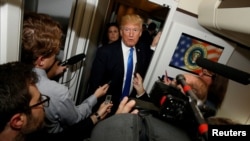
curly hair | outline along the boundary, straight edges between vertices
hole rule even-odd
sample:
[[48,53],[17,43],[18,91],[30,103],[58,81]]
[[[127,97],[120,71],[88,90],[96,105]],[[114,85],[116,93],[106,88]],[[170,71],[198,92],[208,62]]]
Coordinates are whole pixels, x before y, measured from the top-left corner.
[[23,26],[22,37],[22,51],[21,58],[22,62],[23,62],[34,65],[34,61],[40,56],[47,57],[49,57],[55,54],[58,54],[61,46],[62,41],[63,33],[61,26],[58,22],[54,20],[48,15],[40,13],[36,13],[30,12],[24,14]]

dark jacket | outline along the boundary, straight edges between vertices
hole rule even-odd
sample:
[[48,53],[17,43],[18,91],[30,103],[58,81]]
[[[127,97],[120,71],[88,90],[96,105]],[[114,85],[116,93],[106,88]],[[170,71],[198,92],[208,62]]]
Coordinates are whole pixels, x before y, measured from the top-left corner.
[[26,141],[73,141],[71,140],[78,141],[82,141],[87,138],[89,138],[93,128],[94,128],[95,125],[93,123],[90,117],[87,118],[69,127],[62,132],[58,133],[50,134],[45,131],[42,129],[30,134],[26,137]]
[[[121,40],[115,42],[105,46],[98,48],[92,67],[89,83],[89,88],[86,97],[87,97],[94,93],[97,88],[102,85],[111,81],[110,87],[109,88],[107,94],[112,95],[112,101],[114,105],[112,109],[113,113],[115,112],[120,102],[120,98],[122,93],[123,80],[124,72],[124,64],[122,48]],[[136,72],[137,72],[143,77],[145,76],[149,62],[147,61],[147,57],[145,52],[141,47],[137,46],[136,47],[137,59]],[[98,100],[98,104],[95,106],[94,110],[98,108],[100,104],[104,101],[105,97],[103,97]],[[135,97],[135,91],[134,89],[130,97]]]

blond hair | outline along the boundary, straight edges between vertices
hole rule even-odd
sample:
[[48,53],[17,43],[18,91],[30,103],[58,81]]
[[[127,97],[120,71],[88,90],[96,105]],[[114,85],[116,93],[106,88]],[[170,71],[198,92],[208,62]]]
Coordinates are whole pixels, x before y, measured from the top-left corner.
[[126,14],[128,15],[124,15],[121,19],[121,23],[120,24],[121,28],[128,23],[137,24],[139,25],[142,30],[143,19],[138,15],[136,14]]

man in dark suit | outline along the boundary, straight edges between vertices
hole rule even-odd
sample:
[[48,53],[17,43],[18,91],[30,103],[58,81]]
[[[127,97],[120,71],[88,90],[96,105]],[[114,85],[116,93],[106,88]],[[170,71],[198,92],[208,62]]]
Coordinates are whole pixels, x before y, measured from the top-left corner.
[[[137,43],[142,32],[142,27],[143,21],[139,15],[126,15],[122,17],[120,27],[120,31],[121,39],[111,44],[98,48],[92,67],[91,74],[89,82],[89,88],[87,94],[87,96],[94,92],[94,90],[103,84],[110,82],[110,86],[107,95],[112,95],[112,99],[113,105],[112,111],[116,111],[117,108],[122,97],[121,97],[123,92],[126,79],[127,71],[127,65],[129,53],[130,49],[133,48],[133,69],[132,74],[139,73],[143,77],[145,76],[149,62],[147,61],[147,57],[143,47],[137,46]],[[130,82],[129,94],[126,96],[132,97],[136,97],[136,93],[133,89],[133,79],[134,75],[131,75]],[[104,101],[104,98],[98,100],[98,103],[100,103]],[[99,104],[98,104],[97,104],[97,108]]]

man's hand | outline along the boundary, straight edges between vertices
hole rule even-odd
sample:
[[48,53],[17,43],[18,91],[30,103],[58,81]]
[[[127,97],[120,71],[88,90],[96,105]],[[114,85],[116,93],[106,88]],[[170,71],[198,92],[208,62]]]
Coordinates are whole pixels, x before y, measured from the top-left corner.
[[145,90],[143,86],[143,82],[142,78],[139,73],[136,73],[134,78],[133,81],[133,86],[136,90],[138,96],[142,96],[145,92]]
[[168,78],[167,70],[166,72],[165,70],[165,74],[163,82],[164,80],[164,84],[169,85],[173,82]]
[[98,87],[100,88],[97,88],[94,94],[97,98],[98,98],[106,94],[109,87],[109,84],[103,84],[105,85]]
[[51,67],[47,73],[48,78],[50,78],[51,79],[64,73],[67,68],[67,66],[62,66],[58,63],[60,63],[60,61],[56,60],[52,67]]
[[139,111],[136,109],[132,110],[134,107],[136,103],[135,100],[133,100],[127,101],[129,100],[128,97],[124,97],[120,103],[117,112],[116,110],[116,114],[128,113],[137,114]]
[[111,109],[113,105],[112,103],[107,103],[103,102],[100,106],[96,113],[94,114],[90,117],[92,120],[95,125],[99,120],[103,120],[111,111]]

